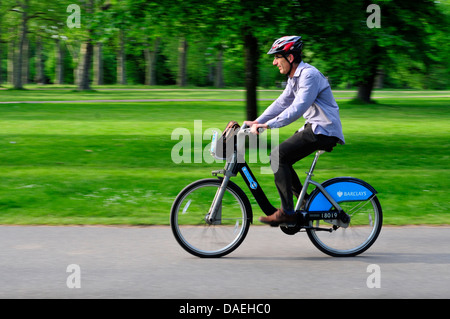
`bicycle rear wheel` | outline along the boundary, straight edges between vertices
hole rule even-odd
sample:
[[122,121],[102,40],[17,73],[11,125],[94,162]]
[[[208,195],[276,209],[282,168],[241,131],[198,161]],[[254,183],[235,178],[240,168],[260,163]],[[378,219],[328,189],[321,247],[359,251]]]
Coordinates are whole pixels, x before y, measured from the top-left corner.
[[[363,200],[340,201],[339,206],[351,217],[350,224],[346,227],[340,227],[335,225],[337,221],[329,220],[314,220],[309,222],[310,228],[306,228],[308,236],[313,244],[321,251],[331,256],[338,257],[344,257],[355,256],[367,250],[376,240],[382,228],[382,210],[378,199],[374,193],[370,198]],[[329,231],[323,230],[328,228]]]
[[220,257],[230,253],[240,245],[246,236],[251,222],[251,206],[247,197],[243,191],[235,184],[230,181],[227,186],[219,213],[216,219],[213,223],[208,223],[205,218],[208,213],[216,193],[223,181],[216,179],[204,179],[194,182],[183,189],[174,201],[171,211],[171,228],[174,235],[179,244],[187,251],[192,254],[199,257]]

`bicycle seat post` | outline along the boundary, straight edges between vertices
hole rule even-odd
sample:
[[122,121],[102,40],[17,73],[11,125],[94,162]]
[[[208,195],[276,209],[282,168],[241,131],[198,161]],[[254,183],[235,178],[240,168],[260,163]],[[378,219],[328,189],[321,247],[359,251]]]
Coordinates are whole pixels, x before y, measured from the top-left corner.
[[305,180],[304,184],[295,207],[295,211],[299,211],[302,203],[306,195],[309,184],[313,175],[314,170],[318,160],[319,156],[325,152],[326,151],[320,150],[316,152],[314,159],[308,172],[306,172],[307,176]]
[[309,176],[313,176],[313,172],[317,163],[319,156],[325,152],[326,151],[320,150],[316,152],[315,157],[310,168],[309,172],[307,173]]

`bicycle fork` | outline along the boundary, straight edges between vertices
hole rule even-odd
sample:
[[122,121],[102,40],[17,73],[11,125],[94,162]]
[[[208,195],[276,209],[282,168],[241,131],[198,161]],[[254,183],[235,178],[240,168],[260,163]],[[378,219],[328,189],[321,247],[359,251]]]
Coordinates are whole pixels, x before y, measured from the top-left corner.
[[206,223],[210,225],[216,225],[221,223],[222,201],[224,195],[229,181],[231,177],[235,175],[233,172],[234,167],[236,164],[235,158],[236,154],[234,154],[231,161],[226,163],[224,170],[220,171],[224,173],[224,177],[221,185],[218,189],[212,202],[209,212],[206,214],[205,219]]

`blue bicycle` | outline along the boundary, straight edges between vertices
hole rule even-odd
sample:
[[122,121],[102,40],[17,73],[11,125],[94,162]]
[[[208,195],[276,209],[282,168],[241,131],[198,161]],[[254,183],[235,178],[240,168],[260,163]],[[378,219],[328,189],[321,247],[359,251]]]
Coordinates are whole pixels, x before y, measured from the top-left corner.
[[[253,221],[252,207],[246,193],[230,179],[240,174],[263,212],[268,216],[277,210],[269,201],[249,166],[243,158],[245,147],[245,136],[250,134],[250,129],[244,126],[227,138],[232,142],[231,152],[222,152],[218,155],[217,148],[222,145],[217,135],[213,135],[212,148],[212,156],[226,160],[224,169],[211,172],[216,178],[201,179],[188,185],[178,194],[171,208],[171,229],[178,243],[188,252],[199,257],[222,257],[234,251],[244,240]],[[331,256],[338,257],[355,256],[367,250],[376,240],[382,228],[382,209],[375,189],[365,181],[351,177],[338,177],[319,183],[312,180],[313,172],[319,158],[325,151],[320,150],[316,152],[313,162],[308,172],[296,205],[296,223],[278,225],[284,233],[290,235],[305,231],[312,242],[319,250]],[[314,185],[315,189],[307,196],[308,185]]]

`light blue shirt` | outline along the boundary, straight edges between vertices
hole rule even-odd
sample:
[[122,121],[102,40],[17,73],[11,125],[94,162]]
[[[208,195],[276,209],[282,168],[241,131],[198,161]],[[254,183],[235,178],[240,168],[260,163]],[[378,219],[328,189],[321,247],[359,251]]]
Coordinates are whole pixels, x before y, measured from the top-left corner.
[[[311,123],[314,134],[320,134],[337,137],[340,144],[345,144],[339,113],[339,108],[332,93],[331,88],[328,81],[323,74],[314,67],[302,61],[298,66],[292,78],[289,77],[285,90],[256,120],[259,124],[266,124],[271,128],[279,128],[290,124],[303,116],[306,120],[305,123]],[[299,130],[303,130],[303,126]]]

